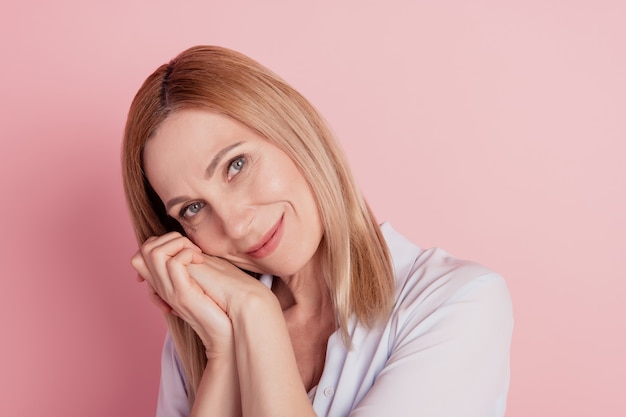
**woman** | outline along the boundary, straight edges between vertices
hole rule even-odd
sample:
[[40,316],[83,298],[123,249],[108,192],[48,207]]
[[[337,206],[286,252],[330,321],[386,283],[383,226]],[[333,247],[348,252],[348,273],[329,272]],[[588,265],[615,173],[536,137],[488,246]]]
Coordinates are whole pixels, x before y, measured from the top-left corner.
[[260,64],[236,52],[219,47],[199,46],[186,50],[168,64],[161,66],[145,81],[131,105],[125,132],[123,162],[125,191],[140,248],[131,261],[141,281],[146,281],[153,301],[165,311],[170,330],[163,351],[161,384],[157,416],[378,416],[382,415],[503,416],[509,377],[509,351],[512,323],[510,300],[503,279],[477,264],[455,259],[438,249],[421,250],[385,224],[380,228],[356,186],[344,156],[318,113],[302,96]]

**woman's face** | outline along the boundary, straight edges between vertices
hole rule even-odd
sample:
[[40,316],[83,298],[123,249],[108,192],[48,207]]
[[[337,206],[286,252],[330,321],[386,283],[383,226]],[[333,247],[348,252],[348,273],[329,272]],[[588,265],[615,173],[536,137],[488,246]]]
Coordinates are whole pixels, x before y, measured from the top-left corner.
[[321,240],[323,231],[315,199],[307,182],[292,160],[281,150],[250,129],[225,116],[201,110],[183,110],[171,114],[160,126],[155,136],[147,142],[144,152],[144,169],[148,180],[165,205],[168,214],[179,221],[189,238],[207,254],[223,258],[246,270],[286,277],[294,274],[306,266],[313,257]]

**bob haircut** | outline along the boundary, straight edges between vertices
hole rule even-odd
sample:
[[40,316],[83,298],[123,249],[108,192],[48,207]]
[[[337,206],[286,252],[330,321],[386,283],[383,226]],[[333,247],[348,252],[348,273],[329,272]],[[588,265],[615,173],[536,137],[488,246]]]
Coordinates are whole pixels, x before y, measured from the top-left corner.
[[[142,244],[148,237],[174,231],[185,233],[176,220],[167,215],[163,205],[145,177],[143,167],[143,148],[169,114],[185,109],[201,109],[230,117],[256,132],[281,149],[292,159],[310,185],[317,203],[324,232],[320,247],[323,274],[329,289],[339,327],[345,343],[349,347],[348,321],[351,316],[364,325],[371,326],[387,317],[391,309],[393,289],[393,271],[389,253],[378,224],[356,185],[344,155],[323,119],[306,99],[269,70],[243,54],[224,48],[212,46],[196,46],[184,51],[170,62],[159,67],[143,84],[131,104],[125,128],[122,159],[124,189],[138,243]],[[192,404],[206,363],[204,348],[198,336],[183,320],[168,313],[168,325],[187,378],[187,391]]]

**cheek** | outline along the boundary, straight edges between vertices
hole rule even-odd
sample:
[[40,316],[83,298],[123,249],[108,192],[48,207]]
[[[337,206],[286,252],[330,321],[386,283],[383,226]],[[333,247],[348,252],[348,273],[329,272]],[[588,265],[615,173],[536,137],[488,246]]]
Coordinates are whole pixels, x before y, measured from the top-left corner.
[[219,243],[220,240],[215,238],[215,232],[210,229],[210,228],[203,225],[198,226],[193,228],[185,227],[185,232],[188,238],[197,246],[201,249],[204,254],[215,256],[219,256],[220,252],[219,253],[220,247],[215,243]]
[[274,175],[268,177],[265,181],[258,184],[259,185],[256,189],[260,191],[261,189],[268,196],[284,196],[290,192],[294,189],[294,182],[286,180],[289,178],[282,175]]
[[[279,164],[275,164],[273,169],[265,169],[255,172],[252,180],[246,188],[245,193],[249,200],[255,203],[264,203],[272,201],[289,199],[293,198],[293,193],[298,190],[300,181],[299,178],[299,173],[287,169]],[[247,199],[243,195],[242,198]]]
[[272,190],[292,193],[294,192],[301,193],[309,188],[308,184],[300,170],[289,160],[284,160],[276,163],[275,167],[271,175],[270,174],[266,180],[268,185]]

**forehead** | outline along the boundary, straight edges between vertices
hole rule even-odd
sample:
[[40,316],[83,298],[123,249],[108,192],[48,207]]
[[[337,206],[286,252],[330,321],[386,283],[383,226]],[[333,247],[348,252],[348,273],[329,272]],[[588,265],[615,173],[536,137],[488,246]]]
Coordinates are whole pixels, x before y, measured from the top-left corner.
[[207,160],[205,158],[222,148],[236,141],[263,140],[241,124],[226,116],[202,110],[193,110],[189,109],[175,112],[169,115],[160,125],[153,136],[145,144],[143,155],[144,168],[148,177],[157,166],[160,171],[172,167],[180,168],[181,164],[186,165],[192,164],[195,159]]
[[155,133],[146,143],[144,152],[152,154],[156,151],[172,151],[191,144],[195,147],[204,145],[209,146],[214,143],[227,140],[233,135],[244,135],[252,133],[247,128],[229,117],[207,111],[189,109],[175,112],[171,114],[160,124]]

